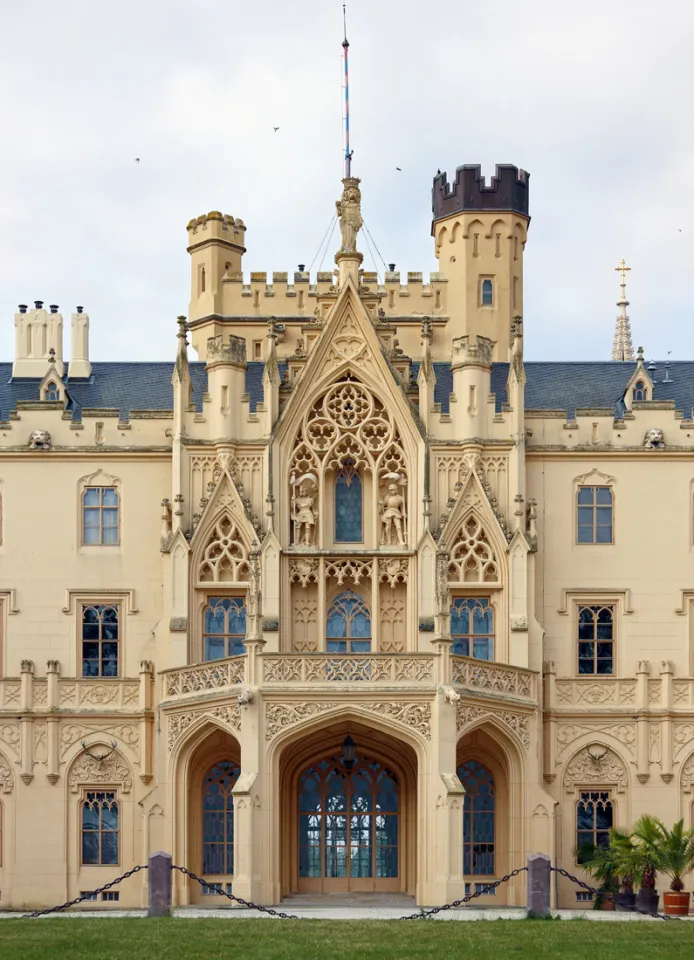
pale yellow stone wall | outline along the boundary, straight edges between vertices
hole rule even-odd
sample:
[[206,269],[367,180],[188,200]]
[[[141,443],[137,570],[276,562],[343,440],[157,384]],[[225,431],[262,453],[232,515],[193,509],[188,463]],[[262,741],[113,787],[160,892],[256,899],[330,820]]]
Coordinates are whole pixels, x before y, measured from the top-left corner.
[[[237,762],[235,893],[270,904],[295,887],[296,775],[312,758],[338,749],[346,733],[399,770],[408,818],[403,828],[402,889],[427,906],[461,896],[476,877],[462,877],[462,796],[455,765],[475,757],[493,770],[497,785],[496,876],[523,864],[530,852],[544,851],[572,871],[576,798],[582,788],[610,791],[622,827],[646,811],[691,825],[694,778],[694,683],[691,561],[694,538],[691,428],[666,405],[638,404],[618,422],[611,411],[578,411],[576,417],[525,410],[522,324],[522,261],[527,221],[514,215],[484,213],[440,222],[434,234],[442,272],[425,283],[417,276],[361,274],[357,256],[341,255],[336,274],[241,278],[246,225],[214,213],[188,225],[192,268],[190,336],[201,360],[208,359],[208,388],[199,411],[189,405],[187,354],[181,338],[173,375],[171,411],[135,413],[122,422],[117,411],[84,411],[78,423],[57,403],[25,402],[0,427],[0,495],[2,499],[0,713],[0,904],[15,909],[57,903],[99,885],[162,849],[200,872],[200,781],[209,764],[225,758]],[[346,375],[361,383],[376,411],[363,468],[368,507],[364,543],[347,548],[333,542],[330,517],[333,475],[324,462],[321,436],[344,442],[367,435],[308,415]],[[122,674],[116,681],[80,678],[77,616],[81,599],[122,603]],[[122,808],[118,867],[80,866],[79,811],[88,788],[116,790]],[[325,614],[338,582],[366,596],[373,612],[373,654],[340,659],[325,655]],[[576,676],[576,608],[578,601],[616,605],[616,675],[603,678]],[[247,655],[213,664],[202,663],[202,614],[208,596],[245,596],[248,610]],[[495,612],[495,664],[450,656],[447,619],[451,598],[484,595]],[[381,545],[376,488],[383,482],[380,439],[390,429],[403,458],[407,543]],[[121,538],[118,547],[81,547],[80,482],[116,485],[121,499]],[[615,543],[608,547],[575,543],[575,497],[579,477],[614,487]],[[291,471],[315,469],[318,541],[303,547],[292,533]],[[229,337],[245,339],[246,361],[265,360],[264,401],[253,411],[245,387],[243,345]],[[453,390],[448,414],[434,404],[431,362],[453,362]],[[498,414],[489,389],[491,360],[510,360],[508,402]],[[146,900],[146,874],[125,881],[117,906],[138,907]],[[498,298],[490,311],[476,300],[481,276],[494,276]],[[523,877],[498,891],[494,903],[523,904]],[[200,891],[176,875],[177,903],[201,902]],[[644,449],[644,435],[652,427],[665,430],[665,450]],[[311,429],[311,465],[298,457],[299,432]],[[27,448],[33,430],[49,430],[51,450]],[[423,366],[418,383],[407,381],[408,356]],[[274,364],[288,361],[292,387],[281,384]],[[576,906],[574,889],[560,884],[560,905]]]

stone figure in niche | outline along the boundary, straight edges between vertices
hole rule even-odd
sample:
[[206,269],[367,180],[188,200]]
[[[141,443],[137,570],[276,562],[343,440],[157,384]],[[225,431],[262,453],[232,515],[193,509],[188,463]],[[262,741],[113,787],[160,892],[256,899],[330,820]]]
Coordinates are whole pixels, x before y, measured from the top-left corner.
[[297,479],[292,479],[293,492],[292,503],[292,514],[294,529],[294,543],[298,545],[310,546],[315,543],[315,530],[317,519],[317,512],[315,508],[315,498],[314,494],[316,480],[311,473]]
[[[388,479],[392,480],[388,485],[386,494],[379,502],[381,528],[382,526],[380,544],[385,545],[391,545],[395,543],[405,546],[406,538],[406,529],[405,498],[400,492],[394,478],[389,475]],[[397,474],[398,480],[402,479]]]
[[51,450],[51,438],[49,432],[45,430],[35,430],[31,432],[29,440],[29,448],[33,450]]
[[344,178],[343,183],[343,192],[341,200],[336,202],[337,213],[340,220],[340,227],[342,244],[340,253],[357,253],[356,245],[357,235],[363,224],[360,209],[361,196],[359,186],[360,178]]

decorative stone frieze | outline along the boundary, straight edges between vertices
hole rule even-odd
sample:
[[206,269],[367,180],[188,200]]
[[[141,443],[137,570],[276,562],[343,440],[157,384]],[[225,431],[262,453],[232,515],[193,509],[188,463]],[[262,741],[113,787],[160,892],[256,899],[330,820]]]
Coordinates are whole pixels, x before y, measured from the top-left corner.
[[289,561],[289,577],[290,583],[297,583],[306,588],[311,583],[317,583],[319,575],[319,563],[318,559],[312,558],[291,558]]
[[464,732],[465,728],[481,719],[493,719],[500,721],[513,731],[526,749],[530,747],[529,720],[529,715],[505,710],[497,710],[484,706],[468,706],[462,698],[456,705],[456,726],[458,733]]
[[378,563],[378,570],[379,582],[383,583],[387,583],[394,588],[398,582],[407,583],[408,579],[409,561],[405,558],[397,558],[379,558]]
[[225,660],[215,661],[198,666],[182,668],[167,672],[164,676],[165,696],[169,697],[180,696],[212,690],[218,690],[243,684],[245,679],[245,657],[236,657]]
[[[345,705],[332,701],[310,701],[295,703],[267,703],[265,710],[266,741],[271,741],[285,729],[313,716],[332,710],[344,709]],[[411,703],[391,701],[375,701],[361,702],[354,704],[358,712],[365,711],[387,717],[415,731],[426,740],[431,739],[431,705],[427,703]]]
[[434,657],[426,655],[398,656],[376,655],[332,656],[264,655],[262,659],[264,683],[286,683],[290,682],[319,683],[381,682],[411,684],[421,684],[432,683],[434,679]]
[[1,752],[0,755],[0,792],[5,793],[9,793],[12,791],[14,784],[14,779],[10,762]]
[[68,785],[72,793],[77,793],[81,785],[95,786],[105,784],[119,784],[124,793],[128,793],[132,788],[132,772],[130,766],[123,756],[117,751],[113,751],[101,761],[85,753],[80,755],[71,766],[68,776]]
[[135,759],[139,759],[139,726],[135,723],[127,723],[117,724],[107,720],[90,722],[85,722],[81,720],[74,720],[61,723],[59,740],[61,757],[76,743],[86,738],[97,734],[108,743],[114,736],[130,748]]
[[208,710],[187,712],[170,715],[167,721],[167,739],[169,752],[171,752],[178,741],[189,727],[199,721],[206,719],[220,721],[237,734],[240,729],[240,707],[238,703],[215,707]]
[[571,794],[578,786],[595,784],[603,786],[615,785],[619,793],[624,793],[627,789],[629,778],[627,768],[623,760],[610,748],[603,744],[595,743],[583,748],[572,758],[565,770],[563,781],[566,791]]
[[556,740],[558,747],[558,756],[562,756],[576,740],[585,735],[595,735],[599,733],[608,734],[619,741],[633,759],[636,755],[636,726],[634,722],[618,722],[614,721],[582,723],[573,721],[565,723],[558,723],[556,727]]

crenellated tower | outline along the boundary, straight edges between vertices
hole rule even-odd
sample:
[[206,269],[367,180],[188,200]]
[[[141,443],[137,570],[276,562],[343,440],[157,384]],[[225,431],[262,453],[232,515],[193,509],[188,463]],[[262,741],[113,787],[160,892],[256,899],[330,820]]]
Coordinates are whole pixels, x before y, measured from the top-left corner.
[[212,211],[189,221],[188,226],[188,251],[191,256],[191,298],[189,308],[189,323],[213,315],[222,313],[223,281],[242,276],[242,256],[245,251],[245,225],[243,221],[217,211]]
[[440,274],[448,280],[447,300],[451,341],[464,336],[472,342],[480,336],[494,342],[493,362],[509,361],[513,318],[523,313],[523,255],[529,221],[528,206],[529,174],[511,165],[498,165],[488,186],[478,165],[465,165],[456,170],[455,180],[449,185],[446,172],[440,173],[434,178],[432,196],[432,229]]

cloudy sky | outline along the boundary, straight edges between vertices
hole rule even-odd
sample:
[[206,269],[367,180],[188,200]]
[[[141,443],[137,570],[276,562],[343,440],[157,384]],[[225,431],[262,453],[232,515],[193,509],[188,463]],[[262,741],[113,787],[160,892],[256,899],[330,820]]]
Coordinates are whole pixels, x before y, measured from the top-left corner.
[[[245,270],[293,270],[299,262],[311,263],[332,216],[341,174],[341,3],[334,0],[253,0],[122,0],[107,4],[96,0],[0,0],[0,357],[12,359],[15,305],[39,299],[60,305],[65,316],[82,303],[91,316],[92,359],[168,359],[175,353],[175,315],[187,312],[189,273],[185,226],[190,218],[215,208],[242,217],[248,226]],[[681,0],[582,0],[580,4],[547,0],[466,0],[349,0],[350,85],[355,173],[362,177],[365,220],[384,258],[402,270],[436,270],[430,233],[431,175],[472,161],[490,175],[496,162],[514,163],[530,171],[532,224],[526,254],[525,323],[528,359],[609,359],[618,291],[617,263],[624,256],[632,268],[628,290],[635,344],[644,344],[647,357],[694,359],[694,111],[694,4]]]

